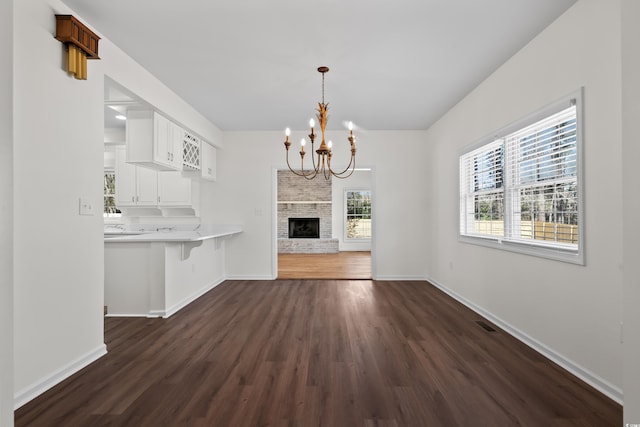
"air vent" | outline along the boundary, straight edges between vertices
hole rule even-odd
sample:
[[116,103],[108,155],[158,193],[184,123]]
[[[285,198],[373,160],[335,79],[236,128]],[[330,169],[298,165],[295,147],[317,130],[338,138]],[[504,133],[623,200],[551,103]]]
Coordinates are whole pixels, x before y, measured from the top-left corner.
[[477,324],[485,330],[485,331],[490,332],[496,332],[496,330],[491,326],[485,322],[480,320],[479,320],[475,322]]

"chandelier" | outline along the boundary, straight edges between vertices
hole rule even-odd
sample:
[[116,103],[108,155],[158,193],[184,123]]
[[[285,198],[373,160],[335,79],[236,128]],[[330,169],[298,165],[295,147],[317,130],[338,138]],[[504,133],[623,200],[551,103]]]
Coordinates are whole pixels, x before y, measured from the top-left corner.
[[287,165],[294,174],[305,177],[307,179],[312,179],[319,175],[323,175],[327,179],[334,175],[337,178],[347,178],[352,174],[355,168],[355,152],[356,154],[355,142],[356,138],[353,134],[353,122],[348,123],[349,134],[348,139],[351,146],[351,156],[349,164],[343,171],[337,172],[331,168],[332,150],[332,141],[325,142],[325,131],[328,117],[327,115],[328,105],[324,99],[324,81],[325,75],[329,70],[327,66],[322,66],[317,69],[322,75],[322,102],[318,104],[318,113],[316,116],[320,123],[321,135],[321,142],[319,147],[315,151],[317,158],[313,155],[314,146],[314,142],[317,135],[314,130],[315,122],[313,118],[308,122],[311,130],[308,136],[311,142],[312,160],[312,169],[304,170],[304,163],[306,139],[301,139],[301,151],[299,152],[301,160],[301,167],[298,171],[293,169],[289,162],[289,149],[291,145],[289,139],[290,133],[290,129],[286,128],[285,132],[286,138],[284,143],[286,150],[286,157]]

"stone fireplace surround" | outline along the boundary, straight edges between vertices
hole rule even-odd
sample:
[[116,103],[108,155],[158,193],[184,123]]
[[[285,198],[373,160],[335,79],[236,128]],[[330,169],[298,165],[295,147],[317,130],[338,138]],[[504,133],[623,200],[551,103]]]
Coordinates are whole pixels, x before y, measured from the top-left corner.
[[[327,180],[322,177],[310,180],[297,176],[290,171],[280,170],[278,174],[278,212],[278,253],[338,253],[339,240],[332,238],[332,188],[331,179]],[[289,224],[289,217],[302,218],[318,217],[320,221],[320,238],[288,238]]]

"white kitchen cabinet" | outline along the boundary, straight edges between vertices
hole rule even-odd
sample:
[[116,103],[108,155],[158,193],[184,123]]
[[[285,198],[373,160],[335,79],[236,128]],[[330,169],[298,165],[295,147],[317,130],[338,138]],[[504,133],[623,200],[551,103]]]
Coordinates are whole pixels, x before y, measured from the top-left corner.
[[178,171],[157,171],[144,167],[131,164],[126,162],[126,149],[122,147],[116,149],[115,157],[116,185],[116,206],[129,216],[148,216],[153,215],[176,216],[195,216],[199,207],[199,187],[189,178],[185,177]]
[[154,111],[144,110],[130,110],[127,114],[126,132],[127,148],[127,162],[157,170],[182,170],[182,145],[181,141],[182,129],[177,125],[165,117]]
[[182,176],[181,172],[173,171],[162,171],[158,173],[158,206],[167,206],[188,207],[192,206],[192,184],[191,179]]
[[185,168],[183,175],[195,179],[201,180],[216,181],[216,169],[217,155],[216,148],[204,141],[200,141],[199,160],[199,164],[200,168],[196,170],[189,168],[190,169]]
[[182,135],[183,159],[183,170],[188,171],[199,171],[201,168],[201,140],[196,136],[185,130],[183,130]]
[[153,206],[157,205],[158,191],[157,172],[153,170],[131,164],[126,162],[126,149],[117,147],[115,157],[115,168],[116,178],[115,182],[116,192],[116,204],[118,207],[123,206]]
[[216,167],[217,155],[216,148],[207,143],[203,141],[201,145],[201,174],[202,178],[207,180],[214,181],[216,180]]

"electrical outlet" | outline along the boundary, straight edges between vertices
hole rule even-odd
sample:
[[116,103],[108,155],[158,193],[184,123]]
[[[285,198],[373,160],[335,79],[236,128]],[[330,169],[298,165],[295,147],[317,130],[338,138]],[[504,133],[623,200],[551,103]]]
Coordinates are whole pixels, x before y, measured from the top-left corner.
[[87,199],[81,198],[79,200],[79,215],[85,215],[90,216],[94,215],[94,210],[93,206]]

